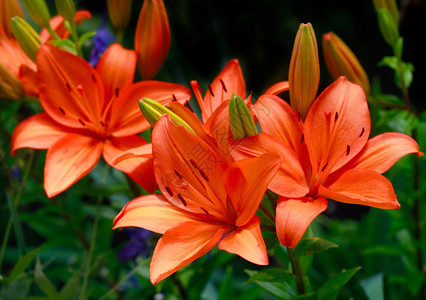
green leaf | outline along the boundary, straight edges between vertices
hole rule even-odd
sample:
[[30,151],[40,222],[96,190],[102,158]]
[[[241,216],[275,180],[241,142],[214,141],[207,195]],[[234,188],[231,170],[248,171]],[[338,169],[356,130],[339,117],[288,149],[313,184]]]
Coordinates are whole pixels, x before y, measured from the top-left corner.
[[383,273],[379,273],[362,280],[360,284],[363,290],[367,296],[369,300],[383,300],[384,298],[383,281]]
[[96,33],[96,31],[89,31],[91,32],[86,32],[80,36],[78,43],[79,47],[82,48],[82,47],[87,40],[93,37]]
[[316,300],[318,299],[317,294],[318,293],[311,292],[309,293],[295,297],[295,298],[292,299],[294,300]]
[[[264,289],[270,293],[282,299],[292,299],[296,296],[296,292],[295,291],[291,285],[285,282],[268,282],[256,281],[255,283],[259,285]],[[246,270],[245,271],[250,277],[254,276],[257,272],[258,271]]]
[[221,300],[233,299],[234,297],[234,293],[232,285],[233,279],[233,270],[232,266],[228,265],[226,269],[225,275],[223,277],[222,282],[220,286],[218,298],[216,299]]
[[73,42],[67,39],[63,39],[65,40],[52,40],[48,42],[58,47],[63,50],[73,54],[77,56],[77,52],[75,46]]
[[70,298],[79,286],[79,281],[80,275],[79,273],[75,273],[65,284],[62,288],[59,293],[59,299],[65,300]]
[[344,269],[339,273],[334,276],[328,280],[319,288],[318,293],[318,300],[332,300],[336,298],[341,288],[354,276],[357,271],[361,269],[361,267],[357,267],[347,270]]
[[378,101],[390,104],[403,105],[404,105],[404,100],[401,98],[395,95],[381,94],[377,94],[379,95],[373,95],[369,97],[373,102],[377,102]]
[[306,238],[302,238],[294,250],[294,254],[297,256],[302,256],[321,252],[331,248],[335,248],[339,246],[338,245],[327,240],[321,238],[313,237],[310,237]]
[[51,282],[45,275],[43,272],[41,262],[40,264],[40,259],[37,257],[34,274],[35,278],[35,280],[38,286],[44,293],[49,299],[58,299],[58,294],[54,286]]
[[397,57],[393,56],[385,56],[378,64],[379,67],[384,66],[390,67],[392,69],[396,71],[397,69],[398,61]]
[[20,257],[18,261],[9,275],[9,276],[4,279],[5,283],[8,284],[12,282],[18,278],[25,270],[31,262],[35,256],[41,248],[42,247],[40,247],[33,250],[27,254],[21,257]]
[[291,280],[293,280],[293,276],[291,272],[288,270],[280,268],[270,268],[260,271],[253,271],[245,270],[250,276],[250,278],[244,283],[261,282],[285,282]]

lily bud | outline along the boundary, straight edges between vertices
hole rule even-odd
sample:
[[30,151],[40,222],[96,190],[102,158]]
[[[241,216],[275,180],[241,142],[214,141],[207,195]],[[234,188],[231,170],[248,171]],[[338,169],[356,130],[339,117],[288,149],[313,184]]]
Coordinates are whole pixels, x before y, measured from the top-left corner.
[[397,25],[389,11],[386,9],[380,9],[378,12],[378,20],[379,28],[386,42],[392,47],[394,47],[396,43],[399,38],[399,33]]
[[41,38],[35,30],[23,19],[19,17],[13,17],[10,21],[11,28],[14,35],[17,41],[22,49],[25,53],[32,61],[36,62],[36,55],[39,48],[42,42]]
[[380,9],[387,9],[390,13],[392,17],[397,25],[399,24],[399,13],[395,0],[373,0],[373,2],[376,12],[378,13]]
[[10,71],[4,64],[0,62],[0,94],[1,94],[7,97],[15,100],[19,100],[25,96],[25,92],[24,88],[18,78],[10,72]]
[[124,29],[128,26],[130,20],[132,4],[132,0],[107,0],[107,4],[109,17],[111,22],[115,28],[119,30]]
[[320,73],[317,42],[312,25],[309,23],[307,24],[301,24],[297,33],[295,40],[290,63],[289,76],[289,91],[291,107],[300,114],[303,121],[309,109],[316,96],[319,83]]
[[76,12],[74,1],[72,0],[55,0],[55,4],[59,15],[60,15],[67,21],[71,23],[74,22],[75,10]]
[[138,67],[143,79],[150,79],[154,77],[161,67],[166,57],[170,47],[170,39],[171,39],[168,19],[163,0],[145,0],[142,8],[139,17],[135,34],[135,49],[138,54]]
[[138,101],[139,106],[142,113],[147,121],[152,125],[153,127],[159,118],[166,114],[170,116],[171,120],[177,125],[180,125],[187,129],[190,132],[195,135],[194,131],[185,121],[176,114],[158,102],[149,98],[144,97]]
[[51,18],[47,5],[45,1],[46,0],[22,0],[23,4],[33,20],[40,26],[43,27],[48,27],[49,25],[49,21]]
[[18,16],[23,17],[23,14],[22,9],[19,3],[19,1],[15,0],[1,0],[0,3],[0,7],[2,8],[0,11],[0,35],[3,34],[10,38],[12,37],[11,33],[12,33],[10,26],[10,19],[15,16]]
[[350,81],[359,84],[363,88],[365,93],[369,95],[370,89],[370,85],[368,77],[364,69],[355,55],[347,45],[337,35],[332,32],[330,32],[323,35],[322,41],[323,53],[328,68],[332,76],[336,79],[343,75]]
[[243,99],[237,95],[233,94],[230,101],[229,106],[229,118],[232,135],[235,140],[243,138],[249,136],[253,136],[258,134],[257,129],[252,116],[249,109]]

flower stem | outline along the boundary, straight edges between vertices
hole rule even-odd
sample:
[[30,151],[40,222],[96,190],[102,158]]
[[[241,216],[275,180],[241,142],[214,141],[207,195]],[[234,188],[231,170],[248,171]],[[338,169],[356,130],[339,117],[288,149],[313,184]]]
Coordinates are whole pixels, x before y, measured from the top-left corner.
[[306,293],[306,289],[304,279],[303,271],[301,266],[299,257],[295,255],[294,254],[292,249],[288,248],[287,247],[287,252],[289,257],[292,268],[293,275],[295,276],[295,281],[298,293],[298,295],[302,295]]
[[50,25],[49,24],[46,28],[52,37],[56,40],[61,40],[60,36],[54,31]]
[[78,41],[78,36],[76,24],[73,21],[70,25],[71,29],[71,36],[75,45],[76,50],[79,57],[83,58],[83,56],[81,48]]

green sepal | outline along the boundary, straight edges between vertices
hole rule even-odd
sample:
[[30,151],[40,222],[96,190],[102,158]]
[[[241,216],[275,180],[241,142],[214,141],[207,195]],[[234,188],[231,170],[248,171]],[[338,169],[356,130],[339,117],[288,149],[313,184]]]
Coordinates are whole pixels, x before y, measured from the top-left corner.
[[243,138],[249,136],[253,136],[258,133],[252,116],[249,109],[246,104],[242,98],[234,94],[231,98],[229,106],[229,119],[231,131],[233,136],[235,140]]
[[321,238],[315,237],[308,237],[306,238],[302,238],[299,242],[296,247],[293,251],[294,255],[299,256],[303,256],[312,254],[322,252],[331,248],[335,248],[339,246],[338,245],[330,241]]

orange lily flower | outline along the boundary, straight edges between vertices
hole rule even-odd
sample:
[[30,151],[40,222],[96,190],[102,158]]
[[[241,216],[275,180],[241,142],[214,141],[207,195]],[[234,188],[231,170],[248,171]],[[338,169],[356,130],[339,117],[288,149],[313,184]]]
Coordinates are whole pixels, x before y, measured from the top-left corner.
[[192,134],[183,127],[174,124],[167,115],[160,118],[154,126],[153,139],[154,172],[163,195],[148,195],[137,198],[127,204],[114,220],[114,229],[129,226],[139,227],[163,234],[155,248],[150,267],[150,280],[155,284],[210,251],[218,244],[219,249],[238,255],[255,264],[264,265],[269,264],[265,245],[261,234],[259,218],[255,215],[268,185],[280,165],[281,158],[275,154],[266,154],[255,158],[228,162],[216,148],[210,146],[199,137]]
[[136,55],[134,51],[126,50],[116,43],[110,46],[101,58],[95,70],[87,61],[49,44],[42,44],[37,55],[39,94],[41,104],[46,112],[37,114],[21,122],[12,134],[12,153],[21,148],[48,149],[46,158],[44,186],[48,196],[53,197],[66,189],[87,174],[96,164],[102,154],[108,164],[126,173],[149,192],[155,190],[155,182],[152,172],[152,158],[136,158],[113,164],[112,159],[121,151],[138,146],[151,147],[148,143],[137,134],[149,128],[149,124],[141,115],[137,102],[139,98],[146,96],[164,103],[174,99],[184,102],[190,98],[190,90],[181,85],[154,81],[144,81],[132,84],[136,63]]
[[[59,15],[52,17],[49,22],[50,25],[53,30],[63,39],[67,39],[70,33],[69,32],[66,28],[65,23],[65,21],[63,17]],[[85,10],[82,10],[75,12],[74,21],[77,24],[81,24],[83,20],[92,18],[91,17],[91,13],[89,11]],[[40,31],[40,36],[43,42],[46,42],[53,39],[50,34],[45,27]]]
[[257,110],[259,122],[263,132],[257,136],[245,138],[236,145],[234,156],[241,158],[251,157],[271,151],[280,154],[283,159],[280,169],[268,188],[280,195],[276,211],[276,229],[279,240],[285,246],[294,248],[314,218],[326,209],[328,205],[326,198],[349,204],[357,204],[386,209],[396,209],[400,207],[390,181],[380,174],[386,171],[400,158],[410,153],[415,153],[419,156],[423,155],[415,141],[407,135],[396,133],[383,133],[369,140],[370,128],[370,116],[365,94],[359,85],[351,83],[341,76],[321,94],[312,105],[303,124],[297,113],[283,100],[275,96],[262,96],[255,105],[264,108]]

